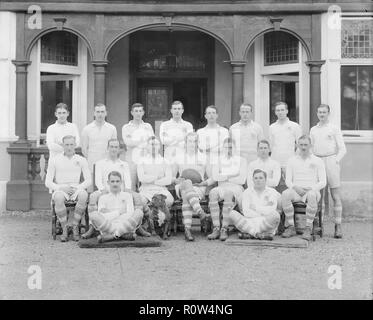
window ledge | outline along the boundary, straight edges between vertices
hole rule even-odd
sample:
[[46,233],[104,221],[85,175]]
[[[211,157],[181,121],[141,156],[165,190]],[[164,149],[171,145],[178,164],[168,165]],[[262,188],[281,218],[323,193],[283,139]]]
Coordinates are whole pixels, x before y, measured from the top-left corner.
[[373,143],[373,133],[369,134],[361,134],[355,133],[357,134],[351,133],[343,133],[343,137],[345,142],[348,143]]

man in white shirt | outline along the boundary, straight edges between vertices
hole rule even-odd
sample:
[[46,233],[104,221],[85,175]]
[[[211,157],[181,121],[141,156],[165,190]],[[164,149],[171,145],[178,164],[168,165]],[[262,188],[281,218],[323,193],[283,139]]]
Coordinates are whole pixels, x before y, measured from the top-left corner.
[[117,139],[117,131],[115,126],[105,121],[107,115],[106,106],[103,104],[97,104],[94,108],[94,120],[83,128],[81,136],[81,143],[82,151],[83,155],[87,158],[90,170],[93,171],[93,164],[100,160],[105,158],[106,156],[108,141],[111,139]]
[[[55,207],[55,211],[61,225],[63,232],[60,239],[63,242],[67,241],[67,213],[65,203],[66,200],[77,200],[73,216],[68,219],[72,220],[73,230],[73,236],[75,241],[79,241],[79,230],[78,226],[87,206],[88,194],[86,190],[91,184],[91,174],[89,170],[87,160],[79,155],[75,154],[76,140],[75,136],[64,136],[62,140],[64,148],[64,152],[56,156],[49,160],[45,183],[46,187],[53,191],[52,197]],[[80,182],[82,173],[84,181]]]
[[149,201],[152,201],[153,196],[157,194],[162,194],[166,196],[166,200],[165,201],[168,208],[172,206],[174,199],[170,192],[168,191],[167,186],[172,183],[172,167],[170,163],[159,154],[161,145],[158,139],[154,136],[149,139],[146,155],[140,159],[137,168],[138,178],[141,184],[138,192]]
[[160,139],[164,147],[164,156],[169,162],[173,163],[175,158],[178,153],[183,152],[184,148],[184,144],[185,138],[188,133],[193,132],[193,127],[191,123],[183,120],[182,117],[184,110],[183,104],[179,101],[175,101],[172,103],[171,110],[172,118],[169,120],[161,123],[160,128]]
[[49,150],[50,155],[49,159],[51,159],[57,155],[63,153],[64,149],[63,145],[62,138],[68,135],[74,136],[76,140],[76,146],[79,146],[80,142],[79,132],[77,126],[73,123],[68,122],[67,119],[69,115],[69,111],[67,105],[63,103],[56,104],[55,114],[57,121],[53,124],[48,127],[46,133],[46,144]]
[[290,120],[287,116],[288,114],[288,107],[287,103],[281,101],[275,104],[275,113],[277,117],[277,121],[270,125],[269,130],[269,140],[271,147],[272,151],[271,158],[279,162],[281,166],[283,175],[284,176],[287,163],[289,158],[295,155],[295,151],[297,142],[299,138],[302,134],[302,130],[299,124]]
[[198,140],[198,145],[199,151],[206,155],[208,165],[216,164],[223,145],[224,140],[229,136],[228,130],[217,123],[218,115],[217,109],[213,104],[205,108],[205,117],[207,121],[207,125],[203,128],[197,130]]
[[278,186],[281,176],[281,168],[279,162],[275,161],[269,155],[270,151],[270,145],[268,141],[264,139],[258,142],[257,150],[258,158],[255,160],[249,163],[248,167],[247,186],[253,186],[253,173],[257,168],[265,172],[266,172],[266,182],[268,187],[276,188]]
[[245,190],[242,196],[242,215],[238,212],[234,210],[231,211],[230,216],[231,220],[238,230],[243,233],[238,235],[240,239],[255,238],[262,240],[272,240],[280,221],[280,216],[276,209],[277,208],[278,192],[267,186],[267,175],[265,171],[259,169],[255,169],[252,176],[253,181],[248,189]]
[[[247,176],[247,164],[246,159],[242,157],[236,152],[234,139],[233,141],[229,136],[223,143],[223,150],[222,155],[218,158],[218,163],[212,166],[212,179],[218,183],[218,186],[212,189],[209,194],[209,207],[214,228],[212,233],[208,237],[209,240],[219,239],[224,242],[228,237],[229,216],[230,212],[240,200],[244,190],[243,186],[245,183]],[[220,223],[220,212],[219,201],[224,200],[222,211],[222,223]]]
[[320,190],[324,188],[326,184],[326,176],[325,167],[323,161],[311,153],[311,140],[309,136],[305,135],[298,138],[298,149],[299,154],[294,156],[288,160],[286,171],[286,186],[289,188],[283,191],[281,199],[282,203],[282,207],[285,214],[285,230],[281,237],[290,237],[296,234],[294,226],[294,211],[293,202],[301,201],[306,203],[306,228],[302,236],[303,239],[310,240],[312,227],[314,218],[317,212],[318,202],[321,197]]
[[98,205],[98,211],[94,211],[89,214],[91,222],[95,229],[100,231],[100,234],[97,238],[99,242],[109,241],[123,237],[127,240],[135,240],[136,234],[136,230],[141,224],[143,217],[143,211],[134,208],[132,195],[128,192],[123,192],[121,188],[123,184],[121,174],[117,171],[113,171],[109,173],[108,180],[108,184],[110,187],[110,191],[100,197]]
[[335,221],[335,229],[334,238],[342,238],[342,232],[341,228],[342,218],[342,205],[340,193],[340,162],[346,153],[346,149],[341,130],[337,127],[329,122],[330,109],[329,105],[321,104],[317,109],[317,115],[319,119],[319,123],[310,129],[310,135],[313,147],[313,153],[322,159],[325,165],[327,178],[327,183],[329,187],[334,204],[333,209]]
[[240,107],[239,113],[240,117],[240,121],[232,125],[229,130],[231,136],[235,141],[241,157],[245,158],[248,163],[256,159],[257,155],[257,143],[264,138],[263,130],[261,126],[257,123],[252,120],[253,116],[253,106],[247,103],[243,103]]
[[144,109],[143,105],[139,103],[134,103],[131,108],[131,114],[133,118],[130,122],[122,127],[122,137],[127,150],[125,154],[125,159],[128,163],[130,167],[132,187],[132,191],[136,191],[138,182],[137,171],[137,164],[139,160],[144,154],[147,144],[148,139],[152,136],[154,136],[154,131],[152,127],[149,123],[145,123],[142,119],[144,115]]

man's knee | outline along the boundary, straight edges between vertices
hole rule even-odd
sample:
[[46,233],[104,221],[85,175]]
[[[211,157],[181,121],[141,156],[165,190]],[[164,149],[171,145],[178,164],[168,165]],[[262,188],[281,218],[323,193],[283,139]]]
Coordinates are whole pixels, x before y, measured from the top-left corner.
[[234,198],[234,194],[233,192],[229,190],[225,190],[224,193],[224,201],[231,202],[232,202]]
[[187,179],[187,180],[182,181],[180,185],[180,190],[184,191],[192,189],[193,186],[191,180]]
[[89,204],[94,204],[94,205],[98,203],[99,198],[101,194],[99,191],[96,191],[92,193],[89,197]]
[[288,189],[284,190],[281,196],[281,201],[282,205],[285,202],[291,202],[293,197],[293,191],[291,189]]
[[218,201],[219,199],[219,192],[218,188],[214,188],[210,191],[209,196],[209,200],[212,201]]
[[318,195],[316,191],[312,190],[311,190],[307,192],[307,203],[308,203],[313,206],[317,205],[317,203]]
[[61,192],[56,192],[53,197],[53,202],[54,200],[55,205],[59,207],[64,206],[65,200],[66,200],[64,194]]
[[83,203],[87,203],[88,198],[88,194],[86,190],[82,190],[78,192],[77,198],[78,202]]

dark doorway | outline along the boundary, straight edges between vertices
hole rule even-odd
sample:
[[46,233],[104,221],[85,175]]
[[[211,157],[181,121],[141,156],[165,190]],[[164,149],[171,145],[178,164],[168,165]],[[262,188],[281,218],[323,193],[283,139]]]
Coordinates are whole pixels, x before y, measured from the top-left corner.
[[184,112],[183,116],[184,120],[191,122],[195,130],[201,127],[204,119],[203,116],[203,111],[207,104],[207,79],[170,79],[157,81],[151,80],[142,80],[138,80],[138,94],[137,101],[139,101],[145,106],[145,121],[151,123],[156,128],[160,121],[168,120],[171,116],[170,109],[172,101],[178,100],[182,102],[184,106]]
[[277,118],[274,111],[274,105],[276,102],[283,101],[287,103],[289,112],[288,116],[291,121],[299,122],[299,107],[297,102],[298,98],[298,82],[292,81],[270,81],[270,123],[276,122]]

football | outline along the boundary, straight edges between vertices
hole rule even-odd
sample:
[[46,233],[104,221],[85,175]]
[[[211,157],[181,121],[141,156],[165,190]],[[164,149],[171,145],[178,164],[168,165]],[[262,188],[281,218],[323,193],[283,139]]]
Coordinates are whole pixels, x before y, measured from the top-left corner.
[[193,169],[184,169],[181,175],[182,178],[191,180],[192,184],[196,184],[202,182],[202,178],[198,171],[197,171]]

